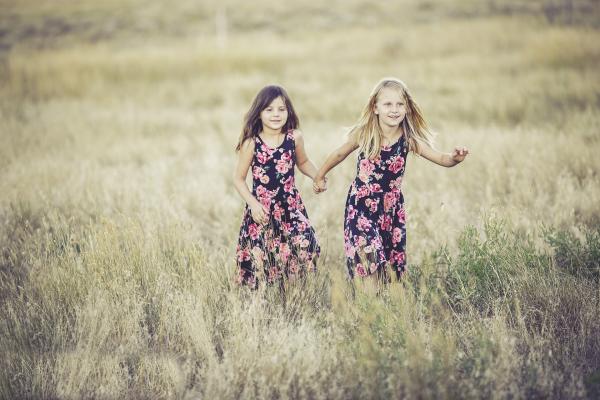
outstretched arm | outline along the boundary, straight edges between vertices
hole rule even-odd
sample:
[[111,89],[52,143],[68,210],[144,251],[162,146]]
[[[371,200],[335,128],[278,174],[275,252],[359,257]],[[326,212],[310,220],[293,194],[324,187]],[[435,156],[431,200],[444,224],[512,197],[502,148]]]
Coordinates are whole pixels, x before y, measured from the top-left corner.
[[313,189],[316,193],[320,193],[326,190],[326,179],[325,177],[327,173],[341,162],[351,153],[358,148],[357,138],[355,133],[350,133],[348,137],[347,141],[330,153],[321,167],[318,171],[314,179]]
[[426,143],[419,143],[419,149],[417,154],[432,162],[442,166],[448,167],[452,167],[463,161],[469,153],[468,148],[460,146],[455,147],[452,153],[444,153],[437,150],[433,148]]
[[309,158],[305,150],[304,141],[302,132],[298,130],[294,130],[294,137],[296,145],[296,164],[299,170],[305,175],[309,177],[314,180],[317,172],[316,166],[314,164]]
[[252,161],[252,159],[254,152],[254,140],[246,140],[242,145],[238,155],[238,161],[233,176],[233,184],[239,194],[246,202],[251,209],[253,219],[259,223],[266,223],[268,220],[268,209],[261,204],[252,194],[248,188],[245,180]]

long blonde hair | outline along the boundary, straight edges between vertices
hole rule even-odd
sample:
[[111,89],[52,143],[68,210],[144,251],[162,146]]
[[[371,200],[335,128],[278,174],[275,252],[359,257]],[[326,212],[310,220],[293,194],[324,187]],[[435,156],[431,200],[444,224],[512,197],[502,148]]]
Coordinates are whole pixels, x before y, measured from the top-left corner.
[[401,125],[409,145],[409,150],[418,154],[419,150],[419,144],[424,142],[431,146],[433,142],[433,134],[428,127],[421,110],[410,94],[406,85],[398,79],[394,78],[384,78],[376,85],[372,91],[368,101],[363,110],[360,118],[356,124],[350,129],[349,134],[358,133],[357,141],[361,152],[370,159],[375,159],[380,155],[382,139],[382,131],[378,122],[378,118],[374,111],[378,96],[383,88],[391,88],[398,89],[405,101],[407,110],[405,118],[402,120]]

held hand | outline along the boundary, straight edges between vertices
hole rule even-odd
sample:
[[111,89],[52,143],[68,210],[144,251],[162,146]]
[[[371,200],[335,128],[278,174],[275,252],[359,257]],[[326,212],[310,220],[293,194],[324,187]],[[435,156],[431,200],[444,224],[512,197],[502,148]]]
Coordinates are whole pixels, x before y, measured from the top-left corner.
[[323,192],[327,190],[327,178],[323,177],[323,178],[316,177],[313,183],[313,189],[316,194],[322,193]]
[[469,153],[468,149],[465,147],[460,147],[456,146],[452,153],[452,157],[453,161],[457,163],[457,164],[463,161]]
[[254,221],[260,224],[264,224],[268,222],[268,217],[269,211],[267,207],[258,202],[257,202],[251,206],[251,214]]

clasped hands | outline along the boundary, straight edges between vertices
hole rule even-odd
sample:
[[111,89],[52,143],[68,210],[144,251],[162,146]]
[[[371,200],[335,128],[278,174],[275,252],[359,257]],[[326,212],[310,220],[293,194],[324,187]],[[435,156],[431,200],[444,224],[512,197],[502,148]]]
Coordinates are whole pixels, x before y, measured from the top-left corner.
[[321,193],[327,190],[327,178],[325,177],[315,177],[314,181],[313,182],[313,191],[317,194]]

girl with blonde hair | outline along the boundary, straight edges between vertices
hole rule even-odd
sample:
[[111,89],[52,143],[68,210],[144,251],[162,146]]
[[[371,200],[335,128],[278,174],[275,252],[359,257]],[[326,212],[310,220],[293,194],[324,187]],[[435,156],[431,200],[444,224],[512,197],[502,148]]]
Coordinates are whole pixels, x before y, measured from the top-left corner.
[[326,190],[326,174],[355,150],[359,149],[356,177],[350,187],[346,203],[344,229],[345,252],[349,277],[375,275],[386,283],[390,281],[387,265],[399,280],[406,268],[406,216],[401,185],[405,169],[407,155],[409,151],[441,166],[452,167],[463,161],[469,152],[465,147],[455,147],[452,153],[439,152],[432,147],[432,135],[420,109],[403,82],[395,78],[385,78],[378,83],[373,90],[358,122],[350,129],[346,141],[329,155],[315,176],[313,188],[317,194]]

